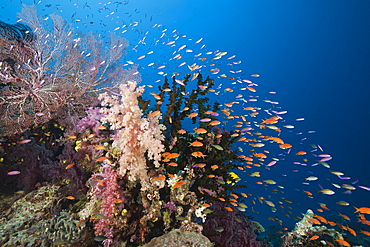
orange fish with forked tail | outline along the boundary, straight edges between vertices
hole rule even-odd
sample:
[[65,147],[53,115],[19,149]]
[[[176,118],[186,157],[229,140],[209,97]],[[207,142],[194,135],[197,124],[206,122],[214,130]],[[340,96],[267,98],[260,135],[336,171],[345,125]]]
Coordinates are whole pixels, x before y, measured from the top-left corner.
[[171,153],[169,154],[164,158],[169,159],[174,159],[180,156],[178,153]]
[[102,156],[103,157],[98,157],[100,158],[96,159],[97,162],[106,160],[107,158],[108,160],[108,157]]
[[182,186],[182,185],[186,183],[186,181],[182,180],[178,181],[174,186],[173,184],[172,188],[178,188]]
[[335,239],[335,241],[344,246],[350,247],[351,246],[347,241],[338,239]]
[[194,151],[191,155],[197,158],[203,157],[203,158],[207,156],[208,155],[206,155],[199,151],[195,152]]
[[368,207],[364,207],[356,208],[355,206],[356,211],[353,213],[357,213],[357,212],[365,214],[370,214],[370,208]]

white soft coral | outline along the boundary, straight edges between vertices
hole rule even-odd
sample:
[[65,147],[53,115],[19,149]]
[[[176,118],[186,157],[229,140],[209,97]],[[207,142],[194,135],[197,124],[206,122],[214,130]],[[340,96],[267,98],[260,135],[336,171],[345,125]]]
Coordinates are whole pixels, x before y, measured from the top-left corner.
[[101,121],[111,123],[111,129],[117,131],[116,135],[113,139],[113,147],[121,151],[121,155],[119,159],[119,174],[123,176],[129,171],[128,177],[130,181],[135,182],[141,181],[143,191],[149,184],[149,178],[147,174],[146,159],[153,160],[155,166],[159,168],[160,164],[161,154],[164,150],[164,146],[162,142],[164,139],[162,132],[166,127],[159,123],[160,114],[154,117],[144,117],[139,106],[138,98],[143,92],[143,87],[137,87],[136,82],[132,81],[120,85],[120,96],[114,95],[111,96],[106,93],[100,95],[99,99],[102,100],[102,107],[101,112],[105,114]]

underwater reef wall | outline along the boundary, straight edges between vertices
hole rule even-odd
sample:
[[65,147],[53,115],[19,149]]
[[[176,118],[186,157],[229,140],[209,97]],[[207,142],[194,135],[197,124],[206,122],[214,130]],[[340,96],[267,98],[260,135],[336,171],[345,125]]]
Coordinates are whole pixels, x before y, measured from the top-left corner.
[[[195,52],[184,45],[176,47],[177,34],[160,30],[160,38],[175,39],[155,43],[174,50],[169,61],[176,61],[176,71],[166,73],[159,71],[163,78],[153,85],[141,81],[140,72],[142,67],[125,57],[125,53],[129,47],[126,39],[112,34],[106,38],[90,33],[85,34],[72,28],[72,24],[53,13],[48,20],[38,17],[34,6],[24,6],[19,16],[25,24],[9,24],[0,22],[0,155],[0,223],[0,242],[2,246],[177,246],[262,247],[278,241],[283,246],[347,246],[360,241],[351,237],[361,236],[364,243],[370,234],[367,228],[353,228],[347,215],[340,214],[341,219],[328,220],[318,214],[330,210],[323,202],[317,209],[308,211],[303,217],[296,213],[298,206],[281,194],[290,189],[310,199],[314,198],[312,191],[285,187],[287,180],[274,179],[288,166],[285,158],[294,157],[293,165],[305,167],[309,164],[327,169],[331,156],[323,153],[320,146],[312,144],[309,150],[285,138],[286,131],[295,128],[282,117],[286,112],[276,106],[278,102],[260,98],[256,93],[259,84],[236,76],[242,71],[234,69],[240,62],[220,51],[203,51],[193,56],[197,63],[179,61],[183,55]],[[366,215],[370,212],[368,207],[360,207],[355,210],[357,224],[369,225]],[[224,60],[233,76],[229,76],[216,68],[218,60]],[[283,225],[282,217],[291,218],[297,223],[293,231]],[[328,181],[348,194],[356,188],[348,184],[337,185]],[[132,48],[138,61],[153,53],[137,56],[138,45],[146,42],[144,38]],[[320,195],[333,195],[336,191],[324,187],[320,181]],[[258,221],[263,217],[276,225],[272,230]],[[306,185],[319,179],[313,175],[302,179]],[[344,173],[328,170],[338,180]],[[337,201],[340,206],[349,206],[347,201]],[[177,72],[183,65],[187,73]],[[265,109],[258,101],[269,104]],[[211,61],[212,65],[200,64],[205,61]],[[164,64],[155,69],[165,69]],[[130,28],[134,29],[138,23],[134,23]],[[201,39],[192,43],[198,45]],[[222,80],[228,80],[223,87]]]

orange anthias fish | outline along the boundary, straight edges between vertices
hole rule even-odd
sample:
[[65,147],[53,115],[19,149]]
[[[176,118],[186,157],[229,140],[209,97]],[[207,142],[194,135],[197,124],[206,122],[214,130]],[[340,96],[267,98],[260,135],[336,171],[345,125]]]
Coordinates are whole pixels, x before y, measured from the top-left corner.
[[351,246],[347,241],[338,239],[335,239],[335,241],[344,246],[350,247]]
[[180,156],[178,153],[171,153],[164,158],[168,159],[172,159],[176,158]]
[[307,191],[302,191],[305,193],[310,196],[314,195],[310,192],[308,191]]
[[249,91],[254,92],[256,92],[256,89],[251,87],[246,87]]
[[199,114],[195,112],[192,113],[191,113],[186,117],[191,118],[193,118],[197,116]]
[[347,229],[353,236],[357,236],[357,233],[351,228],[347,226]]
[[365,214],[370,214],[370,208],[368,207],[364,207],[356,208],[355,206],[356,211],[353,213],[357,213],[357,212]]
[[314,216],[323,223],[327,224],[328,222],[324,217],[317,215]]
[[149,114],[149,117],[154,117],[160,114],[160,111],[158,110],[156,111],[155,111]]
[[309,221],[315,224],[319,225],[322,223],[318,220],[313,218],[308,219]]
[[182,129],[176,132],[180,134],[185,134],[186,132],[186,131]]
[[204,146],[203,145],[203,143],[198,141],[197,141],[190,143],[189,146],[198,147]]
[[97,161],[97,162],[106,160],[107,159],[109,158],[107,157],[103,156],[95,160]]
[[102,180],[98,179],[95,180],[103,187],[105,186],[104,182]]
[[203,157],[203,158],[207,156],[208,155],[203,154],[203,153],[199,151],[197,152],[193,152],[191,155],[197,158],[202,157]]
[[287,149],[292,147],[292,145],[290,144],[285,143],[278,146],[282,149]]
[[65,169],[69,169],[75,165],[76,164],[69,164],[71,165],[67,165],[65,168]]
[[167,176],[164,175],[160,176],[154,179],[158,180],[162,180],[166,178],[166,177]]
[[326,210],[330,210],[326,205],[322,204],[320,204],[320,208],[321,207]]
[[173,184],[172,188],[178,188],[182,186],[182,185],[186,183],[186,181],[182,180],[178,181],[174,186]]
[[369,231],[365,231],[361,230],[361,233],[366,234],[364,235],[370,236],[370,232]]
[[370,221],[368,220],[359,219],[358,222],[362,222],[360,223],[368,225],[370,226]]
[[102,145],[98,145],[93,148],[96,150],[101,150],[106,148]]
[[212,126],[218,125],[222,122],[218,121],[215,120],[215,121],[210,122],[209,124]]
[[198,128],[200,129],[195,130],[195,133],[202,134],[207,133],[207,130],[203,128]]
[[308,239],[311,240],[315,240],[319,238],[319,236],[317,235],[315,235],[310,238]]
[[76,227],[74,228],[76,229],[80,227],[83,221],[82,218],[78,223]]
[[266,124],[273,124],[277,123],[279,118],[275,116],[272,117],[268,119],[262,121],[264,122],[261,123]]
[[347,215],[341,214],[339,212],[339,216],[340,216],[344,219],[349,221],[350,219]]
[[118,203],[122,203],[123,201],[124,200],[117,198],[119,199],[115,199],[114,202],[118,204]]

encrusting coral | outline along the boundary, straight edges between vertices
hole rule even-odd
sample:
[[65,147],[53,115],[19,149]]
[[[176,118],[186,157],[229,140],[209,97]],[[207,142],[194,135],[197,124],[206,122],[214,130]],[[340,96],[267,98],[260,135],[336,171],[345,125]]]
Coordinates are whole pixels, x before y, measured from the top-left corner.
[[176,229],[162,236],[154,238],[148,243],[140,247],[171,247],[175,246],[184,247],[190,246],[197,247],[212,247],[213,245],[208,238],[203,235],[199,233],[188,231],[181,231],[177,229]]

